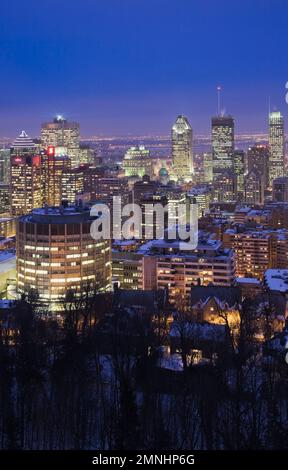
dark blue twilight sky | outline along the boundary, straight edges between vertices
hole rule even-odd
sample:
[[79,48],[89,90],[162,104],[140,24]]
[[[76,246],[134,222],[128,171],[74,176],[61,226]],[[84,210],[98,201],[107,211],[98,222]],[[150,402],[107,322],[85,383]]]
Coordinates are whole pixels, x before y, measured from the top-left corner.
[[168,133],[175,117],[180,113],[188,115],[196,134],[210,132],[210,115],[215,113],[217,105],[216,87],[219,82],[223,88],[222,107],[235,116],[237,133],[265,131],[269,100],[287,116],[288,107],[285,103],[285,84],[288,79],[288,0],[65,0],[1,0],[0,16],[0,136],[15,136],[23,127],[34,136],[38,134],[40,122],[62,112],[67,118],[79,120],[83,136],[105,134],[122,134]]

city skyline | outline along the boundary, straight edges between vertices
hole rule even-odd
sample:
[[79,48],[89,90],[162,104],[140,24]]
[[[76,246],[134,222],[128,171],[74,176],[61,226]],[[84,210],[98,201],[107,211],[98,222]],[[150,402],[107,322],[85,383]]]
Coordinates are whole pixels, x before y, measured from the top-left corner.
[[288,77],[286,58],[288,0],[202,0],[110,0],[62,1],[16,0],[1,6],[0,57],[0,463],[31,463],[86,465],[175,465],[236,462],[249,463],[251,453],[257,450],[257,462],[281,463],[288,450]]
[[[38,123],[50,119],[56,114],[62,113],[73,121],[81,122],[84,135],[121,135],[145,133],[154,134],[168,133],[176,115],[182,114],[188,117],[195,134],[209,133],[210,117],[217,112],[217,86],[222,85],[221,108],[236,119],[236,133],[263,132],[267,130],[267,118],[270,98],[271,110],[279,110],[286,118],[285,85],[287,78],[285,59],[285,14],[288,8],[284,1],[241,2],[241,6],[222,0],[216,4],[210,2],[200,5],[196,2],[184,1],[179,8],[174,1],[155,1],[151,13],[151,3],[141,1],[136,5],[130,0],[120,2],[112,1],[107,5],[98,5],[88,0],[83,8],[78,0],[72,0],[69,10],[57,2],[57,15],[53,15],[54,0],[39,12],[36,0],[29,0],[24,3],[18,1],[2,6],[5,19],[0,37],[4,52],[0,55],[1,75],[0,81],[2,92],[1,97],[0,136],[13,137],[24,128],[33,136],[39,133]],[[235,23],[240,31],[235,35]]]

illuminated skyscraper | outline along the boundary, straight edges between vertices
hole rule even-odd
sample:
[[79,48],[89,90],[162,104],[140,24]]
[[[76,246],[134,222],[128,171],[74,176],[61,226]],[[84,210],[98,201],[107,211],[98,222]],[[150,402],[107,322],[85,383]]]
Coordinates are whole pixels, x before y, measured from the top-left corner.
[[284,157],[285,153],[284,148],[285,148],[284,127],[284,121],[283,117],[280,112],[271,112],[269,115],[269,184],[272,188],[273,179],[284,176]]
[[42,183],[43,199],[43,203],[49,206],[57,206],[61,205],[63,188],[62,187],[63,173],[71,168],[71,161],[69,157],[64,154],[57,153],[57,147],[49,146],[46,151],[46,152],[42,157]]
[[123,161],[123,167],[125,172],[125,176],[128,177],[137,176],[142,178],[144,175],[148,175],[149,177],[153,177],[152,161],[150,157],[150,151],[143,146],[136,146],[129,148],[125,154]]
[[172,150],[173,172],[173,176],[175,180],[183,180],[188,182],[192,180],[193,170],[193,151],[192,146],[193,134],[192,129],[187,118],[183,115],[179,115],[176,120],[172,128]]
[[65,147],[67,156],[71,159],[72,168],[79,166],[80,161],[79,140],[80,139],[79,124],[75,122],[70,122],[65,119],[61,116],[57,116],[52,122],[47,122],[42,124],[41,131],[41,143],[45,150],[48,146],[61,147]]
[[217,116],[212,118],[212,146],[213,168],[213,180],[215,179],[224,171],[233,169],[234,140],[234,120],[232,116]]
[[10,164],[10,186],[11,208],[11,215],[17,215],[15,216],[26,214],[35,208],[41,207],[42,203],[41,178],[41,156],[35,154],[35,144],[23,130],[18,138],[14,142],[11,149]]

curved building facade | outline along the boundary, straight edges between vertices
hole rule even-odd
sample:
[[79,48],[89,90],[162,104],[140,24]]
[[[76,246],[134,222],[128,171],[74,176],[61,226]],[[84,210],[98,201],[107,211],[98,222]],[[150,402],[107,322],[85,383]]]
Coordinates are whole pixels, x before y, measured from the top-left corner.
[[88,210],[73,206],[71,207],[55,207],[39,209],[35,209],[31,214],[20,217],[17,223],[17,255],[16,259],[17,281],[17,289],[19,293],[28,294],[31,289],[36,289],[39,295],[39,300],[49,302],[56,302],[65,299],[67,292],[72,291],[78,296],[83,292],[94,293],[96,289],[103,292],[111,290],[111,249],[110,240],[94,240],[89,233],[92,219]]

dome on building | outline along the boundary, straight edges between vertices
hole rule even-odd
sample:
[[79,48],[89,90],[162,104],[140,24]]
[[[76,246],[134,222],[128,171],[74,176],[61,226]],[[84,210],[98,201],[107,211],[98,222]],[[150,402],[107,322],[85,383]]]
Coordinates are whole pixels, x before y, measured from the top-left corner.
[[164,167],[162,167],[159,172],[159,177],[162,177],[163,178],[168,176],[168,172],[166,168]]

